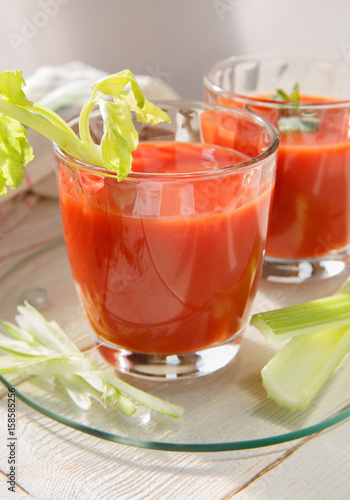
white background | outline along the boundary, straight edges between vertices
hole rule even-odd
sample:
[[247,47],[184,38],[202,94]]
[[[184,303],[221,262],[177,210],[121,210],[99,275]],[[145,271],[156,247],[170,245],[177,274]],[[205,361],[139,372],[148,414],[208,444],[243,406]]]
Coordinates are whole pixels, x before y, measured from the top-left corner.
[[159,76],[185,98],[202,98],[202,75],[205,69],[216,61],[233,55],[255,52],[294,50],[306,52],[329,53],[347,56],[350,64],[350,0],[108,0],[0,0],[0,69],[22,69],[26,78],[42,65],[60,64],[73,60],[79,60],[110,73],[128,68],[136,74]]

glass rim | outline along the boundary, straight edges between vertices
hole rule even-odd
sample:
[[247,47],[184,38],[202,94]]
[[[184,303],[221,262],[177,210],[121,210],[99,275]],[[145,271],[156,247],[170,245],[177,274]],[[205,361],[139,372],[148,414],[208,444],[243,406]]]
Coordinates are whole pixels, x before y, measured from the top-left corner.
[[295,52],[268,52],[264,53],[258,53],[235,55],[216,62],[209,67],[203,74],[203,81],[204,87],[215,94],[227,99],[234,100],[245,105],[255,105],[270,108],[279,108],[290,109],[294,107],[297,103],[300,110],[321,109],[337,109],[350,106],[350,97],[346,100],[336,100],[327,102],[313,101],[306,101],[301,103],[298,101],[279,101],[272,99],[264,99],[233,92],[215,83],[211,79],[211,75],[214,70],[222,69],[229,66],[234,62],[247,61],[256,59],[263,60],[283,58],[290,59],[309,60],[313,59],[318,61],[327,60],[348,65],[350,64],[344,57],[331,54],[322,54]]
[[[268,121],[263,118],[243,110],[207,103],[203,101],[182,99],[173,99],[169,100],[153,100],[152,103],[159,107],[171,106],[180,109],[185,106],[211,110],[217,110],[229,115],[237,115],[246,119],[268,132],[271,139],[270,145],[263,151],[256,156],[247,160],[220,168],[211,170],[173,173],[169,172],[158,173],[148,172],[130,172],[125,179],[153,179],[158,178],[164,180],[173,178],[177,180],[184,179],[206,177],[213,177],[231,172],[246,170],[248,171],[266,160],[276,154],[280,143],[280,134],[277,128]],[[75,168],[115,179],[117,176],[117,171],[111,171],[105,168],[79,160],[65,151],[62,147],[53,142],[53,147],[55,155],[59,157],[71,166]],[[215,147],[232,152],[234,149],[207,142],[187,142],[171,140],[169,142],[204,145]],[[67,121],[68,125],[75,126],[79,121],[79,116],[75,116]],[[91,114],[91,118],[100,116],[99,110],[96,110]],[[148,141],[150,144],[158,141]]]

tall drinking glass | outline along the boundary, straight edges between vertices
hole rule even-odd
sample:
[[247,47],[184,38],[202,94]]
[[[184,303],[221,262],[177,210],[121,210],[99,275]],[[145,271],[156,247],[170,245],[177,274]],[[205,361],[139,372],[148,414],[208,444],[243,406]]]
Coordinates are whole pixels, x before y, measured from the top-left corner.
[[[176,101],[157,103],[173,119],[171,124],[163,123],[154,126],[136,123],[141,141],[134,154],[132,172],[119,183],[116,175],[93,165],[85,164],[67,155],[58,147],[54,148],[57,164],[57,181],[66,245],[72,273],[80,300],[93,335],[106,359],[120,371],[143,377],[168,380],[208,374],[227,364],[238,353],[242,331],[248,320],[261,273],[279,137],[276,129],[262,119],[238,110],[221,108],[198,102]],[[91,121],[92,133],[98,143],[101,134],[101,119],[97,114]]]
[[241,108],[263,117],[279,128],[281,139],[277,162],[276,184],[269,224],[266,254],[263,275],[270,280],[300,282],[312,278],[323,278],[336,275],[343,271],[349,260],[350,248],[350,65],[346,60],[331,56],[315,56],[296,54],[267,54],[235,57],[214,64],[204,75],[205,98],[208,102]]

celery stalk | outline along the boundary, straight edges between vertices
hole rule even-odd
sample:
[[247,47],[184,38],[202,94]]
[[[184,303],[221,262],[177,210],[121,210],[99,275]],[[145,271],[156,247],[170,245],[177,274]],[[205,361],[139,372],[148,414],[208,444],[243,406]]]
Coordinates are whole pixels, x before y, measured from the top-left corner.
[[339,327],[350,325],[350,294],[349,283],[339,291],[339,292],[327,297],[308,302],[298,305],[255,314],[251,319],[251,325],[256,326],[269,342],[275,342],[285,340],[295,336],[307,334],[330,328],[341,328]]
[[181,417],[184,409],[178,405],[159,398],[134,387],[115,376],[103,371],[98,364],[94,362],[82,353],[55,321],[48,321],[33,307],[26,303],[25,306],[18,306],[19,315],[15,317],[17,325],[0,320],[0,328],[5,334],[0,333],[0,374],[19,372],[23,375],[49,377],[56,378],[76,405],[85,410],[89,409],[92,397],[104,406],[108,403],[115,406],[123,413],[129,416],[136,411],[138,403],[175,418]]
[[350,327],[343,327],[339,328],[332,328],[301,336],[291,339],[271,360],[263,369],[261,373],[264,387],[269,397],[281,406],[294,410],[305,410],[329,378],[342,359],[350,349]]

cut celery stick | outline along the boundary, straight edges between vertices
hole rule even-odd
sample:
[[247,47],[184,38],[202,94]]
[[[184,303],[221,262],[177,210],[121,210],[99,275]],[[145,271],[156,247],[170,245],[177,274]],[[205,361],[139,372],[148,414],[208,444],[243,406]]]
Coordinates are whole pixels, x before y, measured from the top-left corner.
[[294,410],[306,410],[309,405],[326,382],[345,355],[350,349],[350,327],[333,328],[297,337],[289,341],[271,360],[263,369],[261,373],[264,387],[267,392],[269,398],[273,399],[278,405]]
[[137,402],[157,411],[175,418],[181,417],[184,411],[183,407],[159,398],[134,387],[115,376],[103,371],[98,365],[83,354],[72,342],[58,324],[52,321],[48,321],[33,307],[26,302],[24,306],[18,306],[19,315],[15,317],[17,326],[0,320],[0,327],[6,334],[0,334],[0,373],[20,372],[23,374],[57,378],[75,404],[86,411],[90,405],[90,399],[94,398],[104,406],[107,401],[116,407],[126,415],[131,416],[137,409]]
[[308,334],[330,328],[339,328],[345,326],[350,325],[350,294],[345,292],[348,290],[344,288],[343,293],[339,292],[331,296],[294,306],[274,310],[253,315],[251,319],[251,325],[255,326],[265,337],[268,341],[273,342],[282,341],[299,335]]

